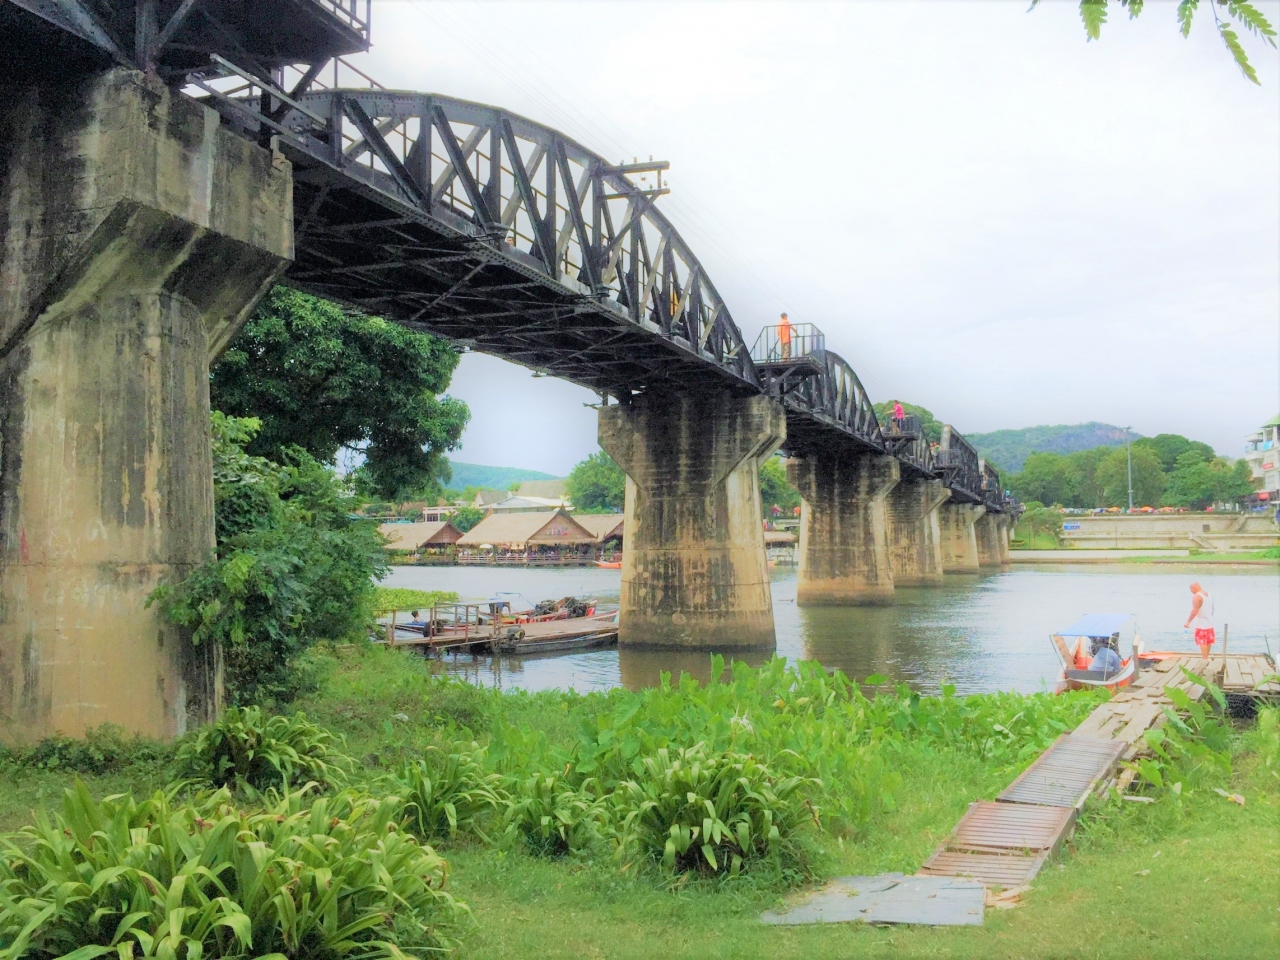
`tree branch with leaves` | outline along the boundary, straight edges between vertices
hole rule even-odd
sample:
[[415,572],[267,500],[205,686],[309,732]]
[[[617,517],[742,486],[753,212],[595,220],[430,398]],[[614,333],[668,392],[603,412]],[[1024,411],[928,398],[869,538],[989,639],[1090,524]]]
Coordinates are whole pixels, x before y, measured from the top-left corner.
[[[1277,32],[1257,8],[1250,3],[1230,0],[1204,0],[1213,15],[1215,25],[1221,39],[1245,78],[1255,84],[1260,84],[1256,71],[1250,62],[1235,27],[1236,26],[1276,49]],[[1079,6],[1081,19],[1089,40],[1099,40],[1102,26],[1107,22],[1109,0],[1081,0]],[[1193,20],[1202,0],[1180,0],[1175,11],[1181,34],[1185,38],[1189,36]],[[1114,0],[1133,19],[1140,15],[1145,5],[1144,0]],[[1032,0],[1031,10],[1039,5],[1040,0]],[[1219,8],[1225,9],[1226,19],[1220,14]]]

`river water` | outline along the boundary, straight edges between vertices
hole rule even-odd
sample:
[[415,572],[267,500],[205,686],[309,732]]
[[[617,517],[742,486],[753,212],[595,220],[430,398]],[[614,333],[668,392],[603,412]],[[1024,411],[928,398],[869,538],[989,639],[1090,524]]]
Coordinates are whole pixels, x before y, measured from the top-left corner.
[[[1116,565],[1015,566],[1007,571],[976,576],[949,576],[940,588],[899,588],[894,605],[885,607],[797,607],[795,568],[776,568],[771,575],[778,654],[791,660],[814,659],[859,680],[877,673],[908,683],[923,693],[936,693],[942,683],[953,683],[960,693],[1051,689],[1060,667],[1047,637],[1074,622],[1081,613],[1133,612],[1146,648],[1197,652],[1190,635],[1181,630],[1190,606],[1189,582],[1198,579],[1214,598],[1220,651],[1224,624],[1229,630],[1229,652],[1248,653],[1280,650],[1280,575],[1274,567]],[[611,649],[564,655],[495,658],[445,655],[439,669],[481,684],[506,688],[599,690],[624,685],[631,689],[656,684],[662,671],[687,671],[705,680],[710,673],[708,652]],[[562,596],[595,597],[605,604],[618,601],[621,571],[592,568],[394,567],[385,585],[455,591],[464,599],[485,599],[500,591],[518,592],[533,602]],[[767,651],[740,655],[753,664],[768,658]]]

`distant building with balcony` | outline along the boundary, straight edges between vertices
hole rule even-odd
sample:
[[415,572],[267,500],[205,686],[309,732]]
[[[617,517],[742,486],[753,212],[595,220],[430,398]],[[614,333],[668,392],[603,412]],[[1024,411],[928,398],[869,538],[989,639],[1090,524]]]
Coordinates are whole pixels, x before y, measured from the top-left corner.
[[1254,479],[1263,481],[1258,495],[1260,499],[1276,502],[1280,501],[1280,413],[1247,438],[1245,446],[1245,458],[1251,467]]

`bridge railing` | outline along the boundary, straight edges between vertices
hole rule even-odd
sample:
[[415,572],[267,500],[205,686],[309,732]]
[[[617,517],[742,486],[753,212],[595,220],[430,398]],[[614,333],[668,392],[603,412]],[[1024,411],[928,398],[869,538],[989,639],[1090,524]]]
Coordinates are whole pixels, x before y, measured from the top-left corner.
[[949,424],[944,424],[938,449],[935,454],[935,467],[942,473],[942,478],[953,491],[957,491],[975,500],[981,500],[983,496],[982,475],[979,458],[976,449],[957,431]]
[[370,39],[371,23],[371,0],[340,0],[313,0],[319,5],[327,10],[363,37],[366,42]]
[[[221,58],[214,60],[224,76],[196,78],[196,85],[237,127],[264,142],[274,137],[312,161],[328,164],[466,240],[489,247],[488,257],[511,260],[510,266],[560,286],[562,294],[600,305],[714,364],[737,379],[759,386],[759,379],[739,331],[702,265],[654,202],[669,191],[661,182],[666,162],[611,163],[558,132],[495,107],[436,95],[388,90],[348,62],[279,71],[268,81]],[[330,87],[351,78],[357,87]],[[427,311],[414,319],[430,324]]]
[[773,325],[764,328],[758,336],[751,350],[751,360],[758,365],[774,364],[817,355],[825,351],[825,337],[821,330],[811,323],[797,323],[786,325]]

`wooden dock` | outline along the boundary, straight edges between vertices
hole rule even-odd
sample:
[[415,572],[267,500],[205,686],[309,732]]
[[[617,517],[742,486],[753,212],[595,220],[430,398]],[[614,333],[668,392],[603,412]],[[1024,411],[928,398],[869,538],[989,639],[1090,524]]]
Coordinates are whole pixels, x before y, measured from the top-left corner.
[[[480,626],[471,625],[465,632],[446,633],[429,638],[402,626],[396,628],[393,646],[419,647],[437,651],[468,649],[491,649],[497,643],[503,646],[502,653],[511,654],[513,646],[531,653],[555,650],[570,650],[576,647],[601,646],[616,642],[619,622],[614,614],[517,624],[503,623],[494,628],[491,624]],[[506,639],[514,632],[520,633],[520,639],[513,644]]]
[[1199,701],[1206,689],[1185,676],[1183,666],[1217,685],[1229,696],[1263,700],[1280,699],[1280,684],[1261,680],[1278,672],[1263,655],[1213,656],[1207,661],[1193,655],[1167,659],[1142,670],[1133,683],[1093,711],[1072,733],[1063,735],[993,801],[976,802],[920,869],[921,875],[971,877],[993,888],[1025,888],[1048,860],[1069,839],[1080,810],[1089,797],[1112,788],[1124,793],[1134,775],[1123,763],[1140,756],[1147,747],[1142,734],[1165,723],[1174,705],[1165,691],[1176,688],[1184,691],[1192,701]]

